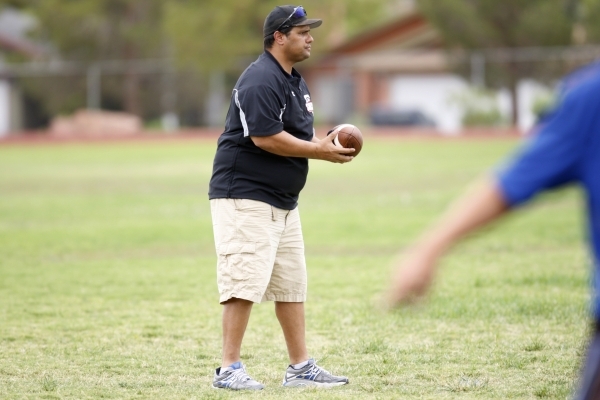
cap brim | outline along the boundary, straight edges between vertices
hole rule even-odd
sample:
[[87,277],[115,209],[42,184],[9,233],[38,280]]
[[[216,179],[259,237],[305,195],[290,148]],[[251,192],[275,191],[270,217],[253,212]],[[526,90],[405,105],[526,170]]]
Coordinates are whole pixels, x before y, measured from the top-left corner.
[[322,19],[306,19],[293,24],[291,25],[294,26],[304,26],[308,25],[311,29],[319,27],[322,23]]

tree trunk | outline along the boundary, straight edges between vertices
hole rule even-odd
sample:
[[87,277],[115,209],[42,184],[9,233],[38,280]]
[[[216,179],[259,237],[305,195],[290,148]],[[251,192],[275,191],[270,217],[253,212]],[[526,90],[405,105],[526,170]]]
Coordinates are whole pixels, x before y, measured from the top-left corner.
[[142,113],[141,106],[139,98],[140,86],[140,77],[138,73],[131,69],[124,75],[124,108],[126,112],[142,117]]
[[511,105],[511,126],[514,128],[518,128],[519,118],[520,120],[518,90],[519,79],[518,66],[513,63],[508,64],[509,78],[509,86]]
[[520,119],[519,111],[518,88],[518,82],[512,82],[510,88],[511,110],[511,124],[513,128],[518,127],[519,117]]
[[[126,112],[142,117],[142,112],[139,98],[140,86],[140,77],[136,70],[130,67],[125,74],[124,79],[124,107]],[[134,27],[141,17],[140,2],[132,2],[128,4],[126,15],[126,19],[128,27]],[[130,40],[126,45],[124,51],[124,56],[126,60],[130,62],[135,61],[138,56],[138,50],[135,43]]]

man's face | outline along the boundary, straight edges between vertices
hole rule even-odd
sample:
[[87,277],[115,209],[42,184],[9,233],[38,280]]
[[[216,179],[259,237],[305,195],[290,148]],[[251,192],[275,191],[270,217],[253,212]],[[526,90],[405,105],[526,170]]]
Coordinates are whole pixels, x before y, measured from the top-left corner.
[[287,37],[284,49],[286,56],[289,60],[295,63],[302,61],[310,57],[311,45],[314,39],[310,34],[310,27],[307,25],[303,26],[297,26],[292,29]]

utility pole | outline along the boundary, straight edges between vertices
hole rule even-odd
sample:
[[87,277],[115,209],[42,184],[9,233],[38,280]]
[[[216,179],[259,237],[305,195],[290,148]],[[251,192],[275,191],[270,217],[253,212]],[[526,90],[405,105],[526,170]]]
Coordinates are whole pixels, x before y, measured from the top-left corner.
[[484,55],[480,52],[472,52],[470,58],[471,80],[472,85],[478,88],[483,88],[485,85],[485,68],[486,60]]
[[88,66],[86,73],[87,85],[87,109],[92,110],[97,110],[101,109],[101,71],[100,67],[96,62]]

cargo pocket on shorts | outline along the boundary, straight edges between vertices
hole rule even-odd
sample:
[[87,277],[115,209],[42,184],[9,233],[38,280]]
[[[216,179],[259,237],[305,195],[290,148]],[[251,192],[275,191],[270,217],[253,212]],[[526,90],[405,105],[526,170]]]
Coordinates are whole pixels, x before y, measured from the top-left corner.
[[229,275],[232,280],[246,280],[250,278],[252,264],[254,261],[254,256],[256,249],[256,243],[252,242],[229,242],[227,243],[223,243],[219,248],[219,256],[224,261],[222,266],[224,274]]

